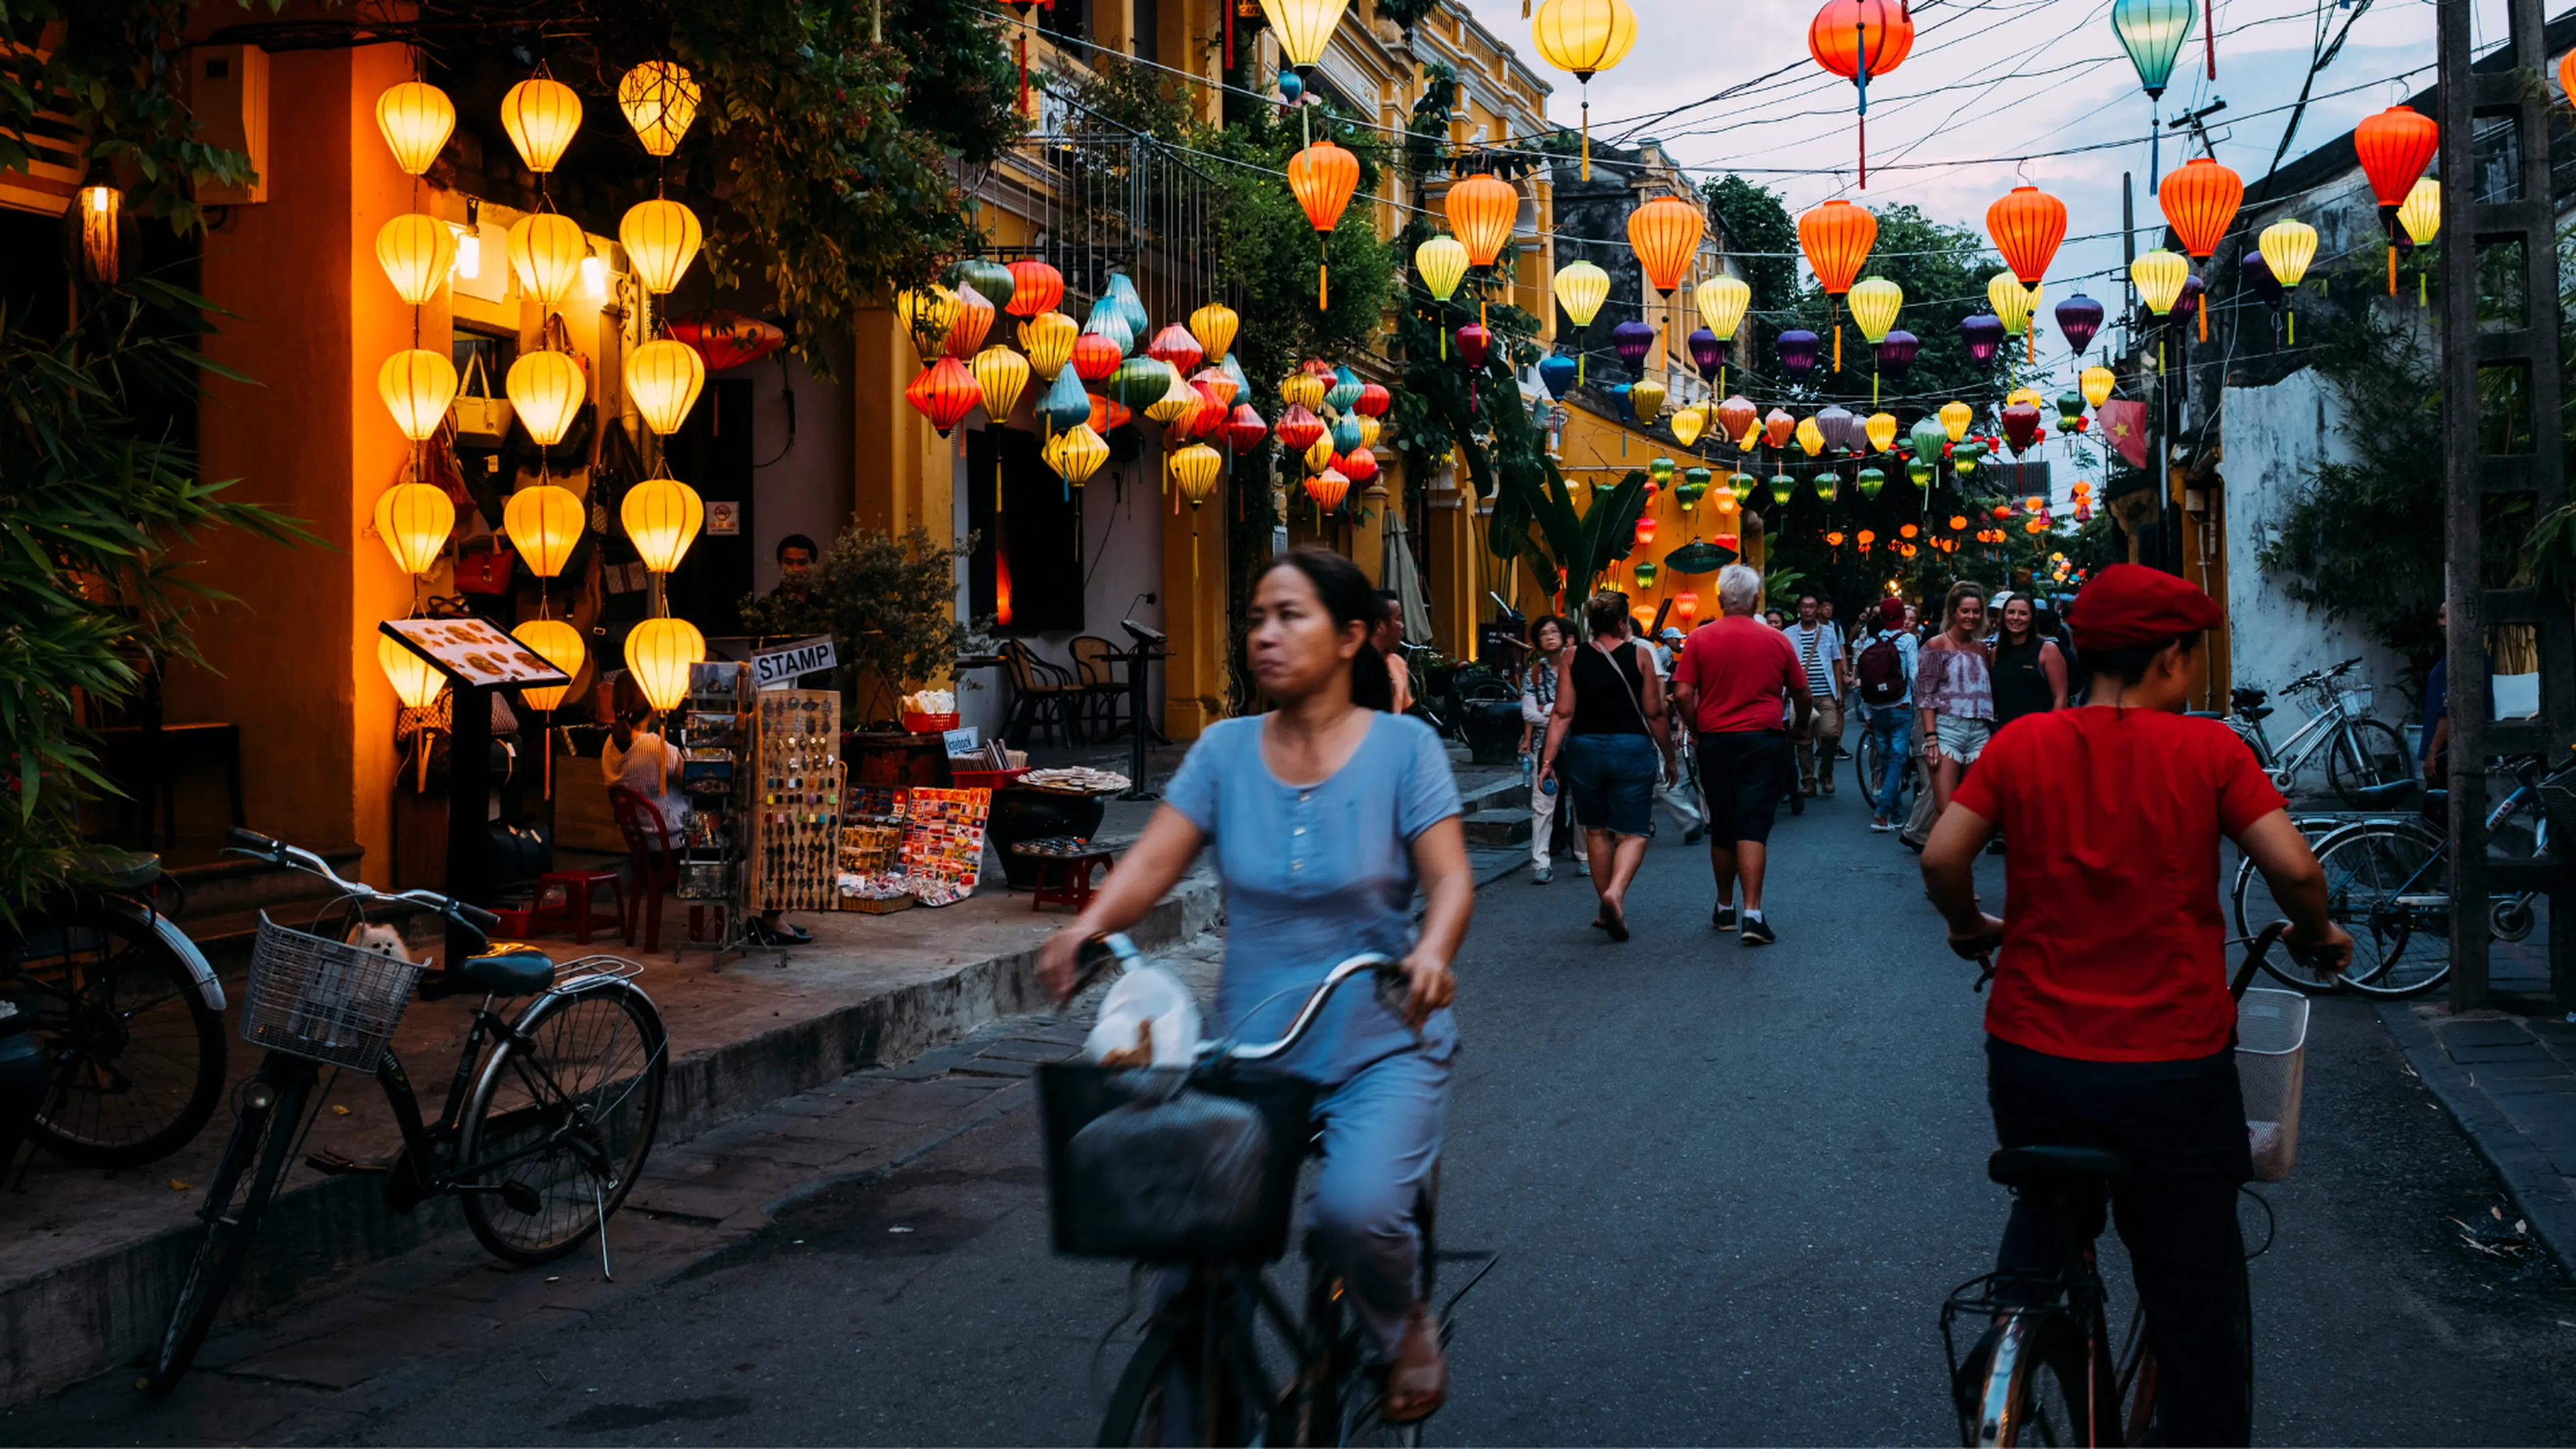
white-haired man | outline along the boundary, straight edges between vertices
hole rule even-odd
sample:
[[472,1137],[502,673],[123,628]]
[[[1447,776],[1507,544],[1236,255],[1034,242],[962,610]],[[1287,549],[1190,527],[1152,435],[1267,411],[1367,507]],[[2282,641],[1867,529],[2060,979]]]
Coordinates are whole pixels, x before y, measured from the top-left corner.
[[[1690,634],[1675,670],[1675,705],[1696,732],[1698,763],[1716,893],[1712,927],[1739,931],[1743,946],[1767,945],[1777,939],[1762,911],[1768,832],[1790,784],[1795,761],[1783,713],[1793,704],[1797,729],[1808,727],[1813,704],[1804,668],[1785,635],[1765,626],[1755,615],[1762,587],[1758,572],[1738,563],[1720,571],[1717,590],[1722,617]],[[1733,899],[1739,879],[1744,892],[1741,919]]]

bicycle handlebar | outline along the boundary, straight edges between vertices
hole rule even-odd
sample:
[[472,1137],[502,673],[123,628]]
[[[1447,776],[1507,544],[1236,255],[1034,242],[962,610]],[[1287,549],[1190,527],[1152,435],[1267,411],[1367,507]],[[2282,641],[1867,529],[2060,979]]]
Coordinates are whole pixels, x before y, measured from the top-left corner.
[[352,898],[424,906],[478,938],[475,954],[490,944],[488,932],[500,925],[499,915],[461,900],[423,890],[389,892],[339,877],[324,859],[309,851],[240,827],[234,827],[225,832],[232,851],[316,875]]
[[1312,1026],[1330,997],[1346,980],[1365,971],[1374,972],[1382,984],[1402,980],[1405,974],[1396,959],[1379,953],[1363,953],[1349,957],[1334,966],[1318,989],[1308,998],[1280,1040],[1264,1045],[1221,1048],[1213,1044],[1202,1044],[1201,1056],[1221,1055],[1232,1061],[1259,1061],[1272,1059],[1297,1043]]

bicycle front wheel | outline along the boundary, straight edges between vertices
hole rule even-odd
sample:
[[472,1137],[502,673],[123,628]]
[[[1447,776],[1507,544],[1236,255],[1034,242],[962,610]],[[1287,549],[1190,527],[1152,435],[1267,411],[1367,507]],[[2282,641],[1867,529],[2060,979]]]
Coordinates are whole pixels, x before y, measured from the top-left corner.
[[317,1073],[312,1064],[274,1053],[241,1090],[239,1115],[199,1214],[204,1225],[144,1388],[155,1396],[166,1394],[191,1365],[244,1264],[262,1218],[289,1169],[289,1158],[299,1138]]
[[550,1260],[585,1242],[625,1200],[649,1155],[662,1113],[667,1065],[667,1041],[659,1013],[642,990],[621,979],[601,977],[549,992],[527,1008],[495,1051],[476,1085],[458,1140],[456,1177],[468,1226],[486,1249],[507,1262],[528,1265]]
[[2327,771],[2330,788],[2348,804],[2360,809],[2365,803],[2362,793],[2365,789],[2410,778],[2409,759],[2402,739],[2392,727],[2374,718],[2347,719],[2337,732],[2327,752]]
[[227,1060],[227,1040],[220,1013],[206,1003],[193,971],[140,916],[105,908],[37,919],[0,961],[0,996],[20,1008],[51,1056],[51,1088],[30,1133],[40,1146],[76,1163],[103,1168],[135,1167],[175,1152],[205,1127],[221,1099]]
[[2372,996],[2405,997],[2429,991],[2446,980],[2450,969],[2448,930],[2449,909],[2445,846],[2427,833],[2405,826],[2364,823],[2342,829],[2322,844],[2317,853],[2327,883],[2329,915],[2354,938],[2354,956],[2345,980],[2352,989]]

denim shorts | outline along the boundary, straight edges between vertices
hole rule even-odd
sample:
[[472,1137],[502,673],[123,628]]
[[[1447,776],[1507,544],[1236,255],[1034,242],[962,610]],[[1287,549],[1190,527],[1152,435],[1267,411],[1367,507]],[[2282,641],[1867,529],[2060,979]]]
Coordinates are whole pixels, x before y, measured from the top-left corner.
[[1660,752],[1646,735],[1587,734],[1567,736],[1561,748],[1563,774],[1578,827],[1643,838],[1651,833],[1651,807],[1660,775]]

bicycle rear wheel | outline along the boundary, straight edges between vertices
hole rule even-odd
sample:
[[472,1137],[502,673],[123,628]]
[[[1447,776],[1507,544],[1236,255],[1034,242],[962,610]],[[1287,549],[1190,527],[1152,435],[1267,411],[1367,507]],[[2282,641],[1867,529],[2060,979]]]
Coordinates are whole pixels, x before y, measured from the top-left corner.
[[[2112,1385],[2093,1381],[2104,1376],[2094,1370],[2084,1337],[2061,1311],[2017,1313],[1994,1331],[1980,1398],[1970,1417],[1973,1442],[1979,1445],[2008,1446],[2029,1445],[2056,1446],[2122,1442],[2115,1407],[2107,1402]],[[2088,1417],[2108,1418],[2109,1422],[2088,1430]],[[2097,1388],[2104,1399],[2097,1413]]]
[[2372,996],[2403,997],[2430,991],[2449,975],[2447,878],[2442,859],[2445,846],[2427,833],[2405,826],[2361,823],[2338,832],[2321,845],[2317,857],[2326,877],[2330,916],[2354,938],[2354,956],[2345,980],[2351,989]]
[[244,1264],[261,1220],[289,1169],[291,1152],[299,1138],[317,1073],[311,1063],[273,1053],[239,1093],[240,1112],[199,1214],[204,1226],[144,1387],[153,1396],[167,1394],[191,1365]]
[[2392,727],[2374,718],[2348,718],[2336,733],[2327,750],[2327,772],[2330,787],[2348,804],[2360,809],[2365,803],[2361,792],[2367,788],[2409,778],[2411,765],[2402,739]]
[[139,915],[102,908],[46,917],[33,921],[0,963],[0,994],[27,1016],[51,1056],[52,1087],[30,1133],[40,1146],[76,1163],[105,1168],[135,1167],[175,1152],[204,1128],[222,1097],[228,1045],[220,1013],[205,1002],[194,972]]
[[555,1258],[586,1241],[623,1204],[649,1155],[662,1113],[668,1050],[662,1021],[646,993],[623,979],[601,977],[549,992],[525,1010],[493,1055],[477,1084],[459,1134],[456,1172],[468,1227],[488,1251],[508,1262],[529,1265]]

